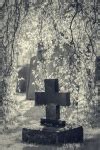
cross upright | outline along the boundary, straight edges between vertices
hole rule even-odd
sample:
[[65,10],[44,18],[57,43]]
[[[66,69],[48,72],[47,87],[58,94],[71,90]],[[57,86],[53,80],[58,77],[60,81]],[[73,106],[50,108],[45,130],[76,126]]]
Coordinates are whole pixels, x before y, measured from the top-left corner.
[[42,118],[41,121],[41,125],[56,127],[64,127],[65,125],[65,121],[61,121],[60,118],[60,106],[69,106],[70,104],[70,93],[59,93],[59,88],[58,79],[46,79],[44,80],[45,86],[45,92],[35,92],[35,105],[45,105],[46,107],[46,118]]

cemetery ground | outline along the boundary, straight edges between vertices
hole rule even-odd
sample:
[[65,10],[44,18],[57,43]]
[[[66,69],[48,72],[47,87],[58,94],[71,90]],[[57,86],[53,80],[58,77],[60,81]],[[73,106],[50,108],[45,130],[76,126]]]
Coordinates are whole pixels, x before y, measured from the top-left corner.
[[81,144],[67,144],[62,146],[44,145],[39,145],[22,143],[22,128],[25,127],[29,127],[29,128],[33,126],[37,127],[40,121],[40,118],[44,116],[45,112],[40,107],[36,106],[34,106],[34,101],[26,100],[24,94],[16,94],[18,101],[19,107],[18,109],[19,113],[17,117],[13,118],[13,122],[10,124],[9,125],[9,130],[8,130],[4,132],[0,132],[0,150],[100,150],[100,128],[84,128],[84,142]]

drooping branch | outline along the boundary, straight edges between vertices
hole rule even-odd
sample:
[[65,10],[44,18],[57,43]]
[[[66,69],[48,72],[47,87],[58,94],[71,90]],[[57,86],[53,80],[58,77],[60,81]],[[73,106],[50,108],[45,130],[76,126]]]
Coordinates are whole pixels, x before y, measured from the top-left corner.
[[[45,0],[47,1],[42,0],[35,3],[34,1],[26,0],[15,0],[13,3],[7,0],[5,0],[3,6],[2,6],[5,11],[5,25],[3,29],[4,31],[4,47],[5,45],[4,54],[4,66],[5,66],[3,75],[4,87],[6,89],[8,88],[9,84],[6,80],[8,76],[12,75],[13,70],[14,66],[16,68],[15,60],[16,58],[16,52],[14,48],[14,43],[18,29],[20,28],[20,25],[25,17],[27,17],[30,10],[30,8],[34,9],[37,14],[40,13],[41,20],[39,23],[40,34],[42,42],[44,42],[42,29],[44,28],[42,22],[49,18],[53,27],[54,34],[56,33],[55,37],[59,44],[57,46],[57,42],[53,43],[55,39],[51,40],[57,53],[59,50],[59,57],[57,58],[58,64],[62,64],[59,62],[62,62],[63,58],[61,55],[64,55],[63,50],[64,49],[65,50],[65,54],[69,54],[66,57],[67,63],[65,63],[69,65],[68,69],[66,64],[66,70],[64,67],[63,71],[68,70],[66,74],[69,72],[70,76],[68,80],[65,82],[69,81],[69,90],[74,85],[71,92],[73,93],[76,88],[77,93],[79,93],[80,89],[80,87],[79,83],[76,78],[77,74],[81,73],[82,71],[82,66],[84,63],[84,68],[85,72],[82,77],[85,78],[83,81],[86,79],[87,82],[87,75],[86,70],[88,66],[88,61],[90,62],[95,55],[96,55],[95,50],[94,44],[95,39],[94,39],[93,35],[95,32],[96,25],[97,21],[97,4],[96,0],[94,0],[93,6],[90,1],[87,5],[87,0],[80,0],[64,1],[59,0],[55,2],[51,0]],[[61,24],[58,22],[66,20],[69,22],[62,26],[66,27],[64,30],[60,28]],[[69,49],[63,46],[66,45],[70,47],[72,47],[73,51],[67,50]],[[68,28],[70,33],[67,36],[66,32]],[[47,52],[48,53],[50,49],[51,50],[48,45],[46,53]],[[81,31],[81,27],[85,31],[83,37],[83,32]],[[4,99],[9,103],[8,98],[8,97]],[[63,73],[59,71],[59,77]],[[60,43],[63,38],[65,42]],[[74,100],[78,99],[76,98],[75,96],[74,95]],[[87,39],[84,39],[84,35],[85,37]],[[92,70],[91,72],[91,77],[92,75]],[[86,72],[86,76],[84,75]],[[77,33],[75,31],[76,29]],[[92,62],[93,63],[94,59]],[[85,87],[85,82],[84,85]]]

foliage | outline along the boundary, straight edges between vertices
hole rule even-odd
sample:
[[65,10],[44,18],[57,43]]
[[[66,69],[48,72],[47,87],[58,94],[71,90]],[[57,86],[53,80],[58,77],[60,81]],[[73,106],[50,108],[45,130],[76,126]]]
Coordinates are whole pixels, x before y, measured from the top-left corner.
[[[89,117],[89,112],[92,104],[93,107],[95,94],[94,87],[94,65],[96,53],[95,45],[97,24],[97,2],[94,0],[93,2],[84,0],[79,1],[77,0],[61,0],[54,0],[56,1],[48,0],[43,1],[41,0],[39,4],[37,1],[15,0],[14,3],[5,0],[4,7],[7,15],[6,17],[4,33],[5,37],[5,54],[8,54],[5,62],[6,66],[4,73],[4,80],[8,87],[7,79],[9,75],[14,75],[12,70],[16,70],[16,57],[17,52],[22,54],[25,56],[30,52],[37,57],[37,70],[33,70],[33,74],[36,82],[35,85],[43,91],[43,78],[58,78],[60,83],[60,87],[61,91],[67,90],[71,92],[71,102],[74,106],[73,113],[71,109],[71,114],[70,118],[73,118],[73,114],[77,114],[77,103],[78,101],[79,112],[83,113],[82,119],[84,123],[83,117],[85,116]],[[11,99],[11,94],[6,92],[9,96],[9,98],[6,95],[6,100]],[[11,85],[13,85],[13,80],[10,78]],[[64,115],[66,110],[62,110]],[[7,104],[10,104],[10,100],[9,100]]]

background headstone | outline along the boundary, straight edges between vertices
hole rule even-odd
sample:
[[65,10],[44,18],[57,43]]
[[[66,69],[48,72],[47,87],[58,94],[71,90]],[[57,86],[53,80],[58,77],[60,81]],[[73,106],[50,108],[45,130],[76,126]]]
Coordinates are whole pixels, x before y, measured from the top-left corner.
[[34,83],[35,79],[32,73],[33,68],[35,71],[37,67],[36,57],[35,56],[31,58],[30,62],[30,66],[29,70],[27,83],[26,94],[26,98],[30,100],[33,100],[35,97],[35,87]]
[[27,92],[26,91],[27,82],[28,78],[29,70],[30,65],[28,64],[27,64],[23,66],[19,69],[18,74],[18,78],[17,83],[16,92],[23,93]]

